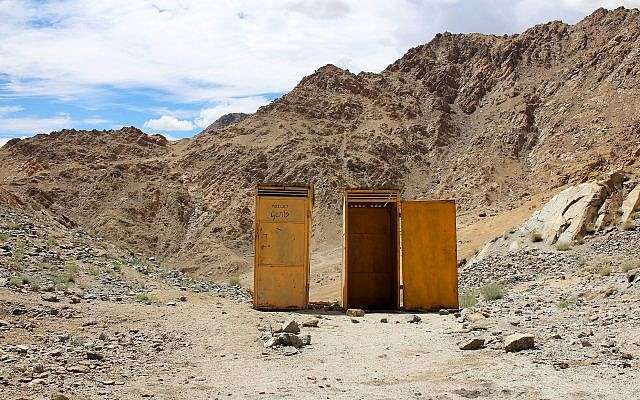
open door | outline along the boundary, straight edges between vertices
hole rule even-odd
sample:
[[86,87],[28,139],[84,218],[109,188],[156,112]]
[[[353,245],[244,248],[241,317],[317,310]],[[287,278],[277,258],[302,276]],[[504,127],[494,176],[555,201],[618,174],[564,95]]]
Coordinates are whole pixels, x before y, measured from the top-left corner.
[[451,200],[438,200],[434,201],[402,201],[401,206],[401,231],[403,302],[404,310],[429,310],[458,307],[457,245],[456,238],[456,223],[455,202]]

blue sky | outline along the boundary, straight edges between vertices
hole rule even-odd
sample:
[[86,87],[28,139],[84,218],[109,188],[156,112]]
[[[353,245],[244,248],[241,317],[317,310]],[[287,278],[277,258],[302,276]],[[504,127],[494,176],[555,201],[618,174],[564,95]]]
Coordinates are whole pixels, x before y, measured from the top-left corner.
[[608,8],[640,6],[640,0],[619,1],[567,0],[395,0],[373,0],[365,2],[354,0],[135,0],[0,0],[0,145],[13,137],[23,137],[65,128],[88,129],[109,129],[132,125],[151,133],[162,133],[171,138],[192,137],[220,116],[229,112],[250,112],[291,90],[301,78],[328,62],[353,71],[380,71],[412,47],[429,41],[437,32],[517,33],[535,24],[555,20],[574,23],[600,6]]

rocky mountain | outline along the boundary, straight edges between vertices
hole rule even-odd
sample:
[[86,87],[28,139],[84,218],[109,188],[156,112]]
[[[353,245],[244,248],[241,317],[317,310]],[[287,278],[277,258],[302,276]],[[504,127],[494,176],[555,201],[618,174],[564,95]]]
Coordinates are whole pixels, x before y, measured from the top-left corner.
[[[177,267],[215,276],[248,270],[252,250],[253,188],[259,182],[309,182],[315,186],[314,247],[316,252],[330,251],[340,246],[341,197],[344,186],[399,186],[405,198],[456,198],[461,228],[480,222],[489,227],[485,235],[501,234],[506,227],[495,222],[505,213],[550,198],[566,185],[583,183],[613,170],[631,174],[640,168],[640,11],[621,8],[611,11],[600,9],[573,26],[555,20],[511,36],[442,33],[426,44],[412,49],[382,72],[355,74],[328,64],[302,80],[290,93],[227,127],[208,129],[193,139],[170,144],[160,136],[149,136],[134,128],[111,131],[62,131],[8,143],[0,151],[0,199],[26,209],[45,209],[96,234],[156,257]],[[460,231],[461,257],[473,251],[474,238]],[[510,223],[519,224],[529,213]]]
[[200,134],[210,133],[217,130],[223,129],[240,121],[251,115],[246,113],[229,113],[222,116],[215,121],[204,129],[204,131]]

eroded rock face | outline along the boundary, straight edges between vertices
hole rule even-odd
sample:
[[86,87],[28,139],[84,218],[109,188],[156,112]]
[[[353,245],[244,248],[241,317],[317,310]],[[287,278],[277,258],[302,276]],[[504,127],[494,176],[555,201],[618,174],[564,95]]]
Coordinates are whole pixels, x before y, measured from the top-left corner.
[[535,212],[531,218],[525,223],[522,229],[527,233],[539,234],[544,242],[548,244],[553,244],[558,242],[571,243],[578,239],[582,238],[585,234],[598,228],[602,229],[610,223],[615,223],[613,216],[617,211],[623,188],[623,176],[619,173],[612,173],[604,181],[583,183],[566,189],[555,196],[539,211]]
[[640,184],[629,193],[622,204],[620,210],[622,215],[620,221],[621,226],[626,229],[635,225],[633,218],[635,211],[640,211]]

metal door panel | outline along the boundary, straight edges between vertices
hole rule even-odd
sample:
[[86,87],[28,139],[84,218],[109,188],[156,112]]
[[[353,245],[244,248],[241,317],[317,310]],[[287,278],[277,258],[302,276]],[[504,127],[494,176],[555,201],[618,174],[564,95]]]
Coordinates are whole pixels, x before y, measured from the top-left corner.
[[402,201],[401,212],[402,276],[403,286],[403,304],[406,310],[431,310],[443,308],[458,308],[458,300],[457,253],[455,211],[455,202],[451,200],[444,201]]
[[[265,309],[302,309],[308,306],[309,246],[310,212],[312,194],[309,188],[309,195],[305,198],[296,193],[297,197],[257,195],[256,200],[255,248],[254,295],[254,307]],[[277,194],[278,188],[270,188],[269,191]]]

